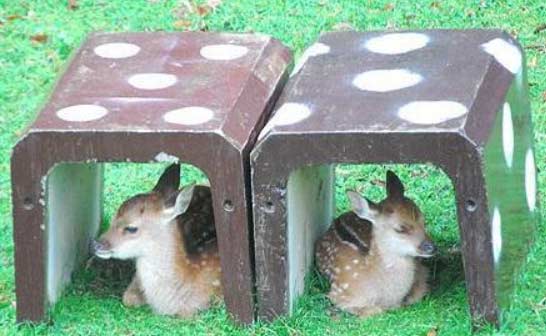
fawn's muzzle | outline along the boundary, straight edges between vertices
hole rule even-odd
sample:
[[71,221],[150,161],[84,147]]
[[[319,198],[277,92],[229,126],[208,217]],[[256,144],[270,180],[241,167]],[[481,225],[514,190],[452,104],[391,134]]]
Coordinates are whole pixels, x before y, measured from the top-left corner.
[[432,255],[436,252],[436,248],[434,244],[429,240],[425,240],[420,244],[419,249],[422,253],[429,255]]
[[110,245],[107,241],[101,240],[93,240],[91,244],[92,250],[95,253],[103,251],[107,251],[110,250]]

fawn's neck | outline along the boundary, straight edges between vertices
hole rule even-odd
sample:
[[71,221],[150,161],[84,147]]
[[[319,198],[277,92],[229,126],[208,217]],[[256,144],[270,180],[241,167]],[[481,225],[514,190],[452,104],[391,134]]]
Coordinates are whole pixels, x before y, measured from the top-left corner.
[[177,225],[170,225],[166,227],[157,235],[144,255],[138,258],[136,262],[137,272],[144,287],[151,285],[155,286],[163,282],[167,282],[171,284],[183,281],[185,275],[183,267],[179,267],[185,262],[186,257],[181,238]]
[[379,236],[378,237],[374,231],[373,236],[373,242],[371,248],[370,254],[380,266],[380,268],[386,271],[393,271],[401,276],[408,275],[412,277],[415,270],[415,258],[411,256],[396,254],[383,237]]

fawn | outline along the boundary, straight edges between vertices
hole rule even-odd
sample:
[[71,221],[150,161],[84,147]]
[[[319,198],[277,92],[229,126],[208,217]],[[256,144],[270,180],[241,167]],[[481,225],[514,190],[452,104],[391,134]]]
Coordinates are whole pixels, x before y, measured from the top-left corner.
[[200,310],[207,308],[214,297],[222,297],[220,264],[217,246],[210,188],[203,186],[188,186],[179,191],[180,175],[180,165],[174,164],[166,169],[151,192],[134,196],[124,202],[118,210],[108,231],[101,236],[100,240],[93,243],[95,255],[101,258],[136,259],[136,273],[123,295],[123,303],[127,306],[138,306],[149,303],[155,313],[183,317],[190,317]]
[[316,243],[316,260],[319,271],[331,282],[331,288],[328,297],[338,308],[363,317],[375,314],[404,305],[408,305],[421,300],[428,291],[428,270],[416,257],[430,258],[435,251],[435,247],[425,232],[423,215],[414,202],[405,196],[403,184],[393,172],[388,171],[386,181],[387,198],[376,204],[364,198],[355,191],[347,192],[353,211],[342,214]]

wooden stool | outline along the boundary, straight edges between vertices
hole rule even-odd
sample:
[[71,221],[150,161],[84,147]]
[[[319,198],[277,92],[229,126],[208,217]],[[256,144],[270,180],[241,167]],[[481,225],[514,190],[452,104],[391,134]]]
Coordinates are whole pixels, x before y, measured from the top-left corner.
[[333,211],[333,175],[331,165],[337,163],[432,163],[444,170],[454,183],[467,290],[473,319],[498,323],[500,308],[507,307],[518,269],[524,260],[538,218],[532,129],[526,76],[521,48],[510,36],[500,31],[488,30],[453,31],[434,30],[429,31],[392,33],[380,32],[365,33],[345,32],[326,34],[306,51],[279,100],[273,116],[263,130],[251,155],[258,309],[259,317],[268,320],[289,311],[295,298],[303,289],[305,275],[313,261],[313,242],[331,223]]
[[272,106],[288,76],[287,71],[291,61],[291,53],[277,41],[265,36],[190,32],[186,33],[137,33],[92,35],[77,53],[35,122],[14,149],[12,157],[12,178],[17,306],[17,321],[43,319],[46,305],[56,300],[74,268],[87,255],[89,239],[95,236],[101,217],[101,162],[183,162],[192,164],[205,172],[211,184],[223,274],[226,307],[237,320],[248,323],[254,320],[253,270],[251,246],[249,153],[257,134],[265,122]]

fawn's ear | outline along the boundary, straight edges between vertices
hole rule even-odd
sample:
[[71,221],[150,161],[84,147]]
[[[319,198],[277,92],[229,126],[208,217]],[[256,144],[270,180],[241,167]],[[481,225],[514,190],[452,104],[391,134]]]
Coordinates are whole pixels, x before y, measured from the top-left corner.
[[154,192],[158,192],[162,197],[166,198],[168,197],[178,190],[180,183],[180,164],[173,164],[168,167],[165,170],[162,174],[157,183],[153,189]]
[[349,190],[346,193],[351,205],[352,210],[359,218],[370,221],[371,223],[375,223],[375,219],[379,212],[376,205],[372,202],[368,200],[361,196],[358,192]]
[[170,222],[177,217],[182,214],[186,212],[191,202],[193,196],[195,185],[193,184],[182,189],[177,195],[174,203],[169,206],[165,208],[164,212],[167,216],[167,222]]
[[403,197],[404,195],[404,187],[401,181],[395,173],[389,170],[388,170],[386,174],[386,184],[387,196],[388,198],[399,199]]

